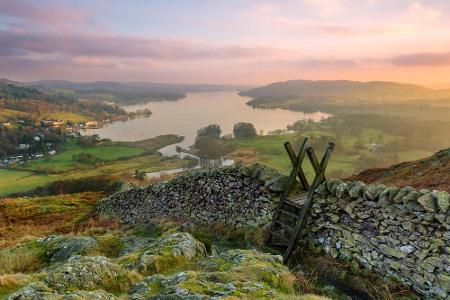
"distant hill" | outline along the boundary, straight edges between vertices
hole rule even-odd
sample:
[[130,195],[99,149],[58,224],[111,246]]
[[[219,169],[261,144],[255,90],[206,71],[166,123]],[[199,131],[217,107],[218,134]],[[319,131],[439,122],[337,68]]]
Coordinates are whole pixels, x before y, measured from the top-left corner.
[[409,185],[419,189],[424,188],[450,191],[450,148],[439,151],[430,157],[420,160],[410,162],[406,162],[395,165],[388,168],[370,169],[363,171],[356,175],[352,176],[349,180],[359,180],[368,183],[382,183],[387,185],[404,186]]
[[111,100],[123,103],[134,103],[148,101],[171,100],[177,100],[183,98],[186,92],[231,90],[230,89],[242,90],[249,87],[227,85],[185,84],[174,84],[154,83],[139,81],[141,82],[121,82],[101,81],[80,83],[61,80],[44,80],[25,83],[26,85],[50,92],[69,92],[74,94],[79,97],[82,97],[94,100]]
[[120,108],[93,101],[81,101],[72,94],[62,93],[49,93],[36,87],[5,79],[0,79],[0,122],[16,121],[25,117],[35,120],[45,117],[56,118],[66,120],[77,121],[89,119],[96,119],[100,117],[104,119],[116,116],[126,115],[126,112]]
[[273,83],[265,86],[248,90],[241,93],[241,95],[250,97],[256,99],[260,98],[285,99],[289,98],[296,99],[335,103],[366,103],[426,99],[437,99],[450,98],[450,90],[435,90],[423,87],[418,85],[379,81],[364,82],[343,80],[321,80],[317,81],[305,80],[291,80],[289,81]]

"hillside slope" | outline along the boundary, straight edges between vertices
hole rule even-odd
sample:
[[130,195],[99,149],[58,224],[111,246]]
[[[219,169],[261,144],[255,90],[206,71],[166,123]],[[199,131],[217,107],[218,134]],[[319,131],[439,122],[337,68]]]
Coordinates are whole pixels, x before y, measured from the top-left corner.
[[14,121],[18,117],[24,117],[31,118],[35,120],[46,117],[75,121],[81,121],[91,119],[97,119],[101,113],[104,118],[112,119],[112,116],[123,116],[127,113],[121,108],[92,101],[81,100],[74,96],[66,93],[48,93],[31,86],[27,86],[22,83],[0,78],[0,122]]
[[417,189],[422,189],[420,188],[443,190],[450,192],[450,148],[439,151],[430,157],[420,160],[410,162],[406,162],[395,165],[388,168],[370,169],[363,171],[356,175],[352,176],[349,180],[359,180],[368,183],[382,183],[390,186],[394,185],[399,186],[403,186],[410,185]]
[[379,81],[364,82],[343,80],[320,80],[316,81],[308,80],[291,80],[289,81],[273,83],[262,87],[251,89],[240,94],[254,98],[266,97],[271,98],[299,98],[303,100],[326,100],[332,102],[357,102],[362,100],[371,102],[376,101],[395,101],[421,99],[437,99],[450,97],[450,90],[435,90],[423,87],[418,85]]

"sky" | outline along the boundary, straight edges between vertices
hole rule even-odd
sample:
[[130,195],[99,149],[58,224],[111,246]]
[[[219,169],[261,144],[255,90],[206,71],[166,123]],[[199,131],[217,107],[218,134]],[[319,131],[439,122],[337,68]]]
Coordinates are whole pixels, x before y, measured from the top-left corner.
[[81,81],[109,80],[114,81],[144,81],[174,83],[199,83],[256,85],[293,79],[342,79],[366,81],[381,80],[427,84],[450,82],[450,0],[291,0],[282,1],[230,0],[223,1],[215,0],[126,0],[34,0],[0,0],[0,77],[23,81],[50,79]]

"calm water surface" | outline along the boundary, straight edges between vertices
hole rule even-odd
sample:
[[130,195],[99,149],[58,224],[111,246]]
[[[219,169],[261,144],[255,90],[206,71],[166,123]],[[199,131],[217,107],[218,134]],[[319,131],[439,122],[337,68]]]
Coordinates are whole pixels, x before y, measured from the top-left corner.
[[[198,129],[214,123],[220,125],[223,135],[232,133],[233,125],[239,122],[248,122],[253,123],[258,132],[262,129],[265,133],[277,129],[286,129],[286,126],[302,119],[312,119],[318,122],[330,115],[319,112],[310,114],[279,109],[256,109],[245,104],[251,98],[239,96],[237,91],[222,91],[220,92],[205,92],[187,93],[185,98],[177,101],[152,102],[124,107],[125,110],[130,111],[147,108],[152,111],[152,116],[145,118],[140,118],[123,122],[116,122],[95,130],[89,130],[88,134],[98,133],[102,138],[108,138],[118,141],[136,141],[154,137],[163,134],[177,134],[185,137],[184,141],[178,145],[187,147],[193,144]],[[175,144],[162,149],[163,154],[175,154]]]

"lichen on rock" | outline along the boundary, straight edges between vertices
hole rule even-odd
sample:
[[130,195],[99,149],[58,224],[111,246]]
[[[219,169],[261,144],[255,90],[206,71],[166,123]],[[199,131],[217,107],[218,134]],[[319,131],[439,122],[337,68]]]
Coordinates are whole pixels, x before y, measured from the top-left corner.
[[178,264],[181,264],[191,259],[205,257],[207,254],[204,244],[196,240],[191,234],[184,232],[177,232],[173,233],[170,233],[152,242],[144,248],[144,250],[138,261],[136,262],[135,267],[139,272],[149,274],[160,272],[168,268],[173,267]]
[[199,262],[199,269],[195,271],[189,271],[166,275],[157,274],[146,278],[132,287],[129,292],[130,298],[135,300],[148,299],[157,295],[159,299],[215,299],[232,296],[241,297],[250,299],[274,297],[293,294],[293,278],[286,266],[282,265],[280,256],[273,255],[252,250],[230,250],[215,257],[208,258]]
[[97,246],[97,242],[94,237],[82,236],[49,236],[36,240],[46,249],[45,253],[50,262],[62,262],[68,260],[71,256],[75,255],[84,254],[93,249]]

